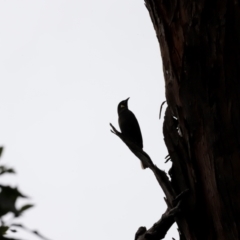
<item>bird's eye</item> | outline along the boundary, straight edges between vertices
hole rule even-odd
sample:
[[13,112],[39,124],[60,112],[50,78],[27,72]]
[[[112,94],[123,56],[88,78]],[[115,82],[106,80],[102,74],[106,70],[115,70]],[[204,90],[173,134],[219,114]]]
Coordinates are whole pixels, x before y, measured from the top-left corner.
[[120,105],[121,108],[124,108],[126,106],[124,105]]

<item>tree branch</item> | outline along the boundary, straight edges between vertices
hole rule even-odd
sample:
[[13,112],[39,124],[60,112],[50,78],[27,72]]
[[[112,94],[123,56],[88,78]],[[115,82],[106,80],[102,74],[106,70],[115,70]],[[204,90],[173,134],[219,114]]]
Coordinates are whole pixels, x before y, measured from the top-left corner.
[[146,166],[152,170],[158,182],[165,194],[167,198],[167,202],[168,206],[172,206],[172,201],[175,197],[175,193],[172,187],[169,179],[166,173],[158,168],[156,165],[154,165],[151,159],[148,154],[135,144],[127,139],[121,132],[117,131],[115,127],[110,123],[111,128],[112,128],[111,132],[118,136],[128,147],[139,160],[143,162]]
[[177,213],[178,214],[180,210],[181,200],[180,200],[175,207],[172,208],[168,208],[164,214],[162,215],[161,219],[157,222],[148,230],[147,231],[145,227],[140,227],[136,233],[135,236],[135,240],[159,240],[164,238],[168,231],[175,221],[175,217]]

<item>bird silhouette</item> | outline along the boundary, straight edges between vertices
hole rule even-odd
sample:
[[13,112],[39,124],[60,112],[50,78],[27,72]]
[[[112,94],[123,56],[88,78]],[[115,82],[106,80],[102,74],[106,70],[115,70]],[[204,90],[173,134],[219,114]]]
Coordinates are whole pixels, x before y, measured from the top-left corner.
[[[119,118],[118,121],[121,132],[127,139],[134,143],[142,149],[143,149],[143,143],[142,136],[139,124],[134,114],[128,108],[128,102],[129,98],[128,98],[125,100],[121,101],[118,105],[118,114]],[[145,166],[142,162],[142,168],[144,169],[148,166]]]

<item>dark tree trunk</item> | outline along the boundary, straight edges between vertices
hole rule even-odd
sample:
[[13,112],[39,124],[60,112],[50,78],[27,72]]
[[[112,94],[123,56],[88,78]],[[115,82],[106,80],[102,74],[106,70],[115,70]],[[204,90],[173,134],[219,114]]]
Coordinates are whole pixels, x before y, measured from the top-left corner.
[[[181,235],[181,239],[202,240],[212,239],[216,240],[240,240],[240,107],[240,1],[228,0],[145,0],[146,6],[150,14],[160,46],[162,57],[165,80],[167,106],[163,129],[165,140],[173,165],[170,171],[172,186],[175,196],[189,188],[188,194],[182,205],[182,210],[176,219]],[[167,199],[168,203],[173,206],[173,199]]]

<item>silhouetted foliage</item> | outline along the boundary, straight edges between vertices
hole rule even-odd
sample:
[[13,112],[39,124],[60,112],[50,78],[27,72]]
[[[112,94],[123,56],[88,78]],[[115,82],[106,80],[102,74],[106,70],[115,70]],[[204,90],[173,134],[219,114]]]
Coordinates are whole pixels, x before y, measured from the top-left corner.
[[[20,192],[18,188],[7,185],[4,185],[0,184],[0,240],[21,240],[18,238],[11,238],[6,236],[8,232],[17,233],[17,228],[22,229],[35,235],[42,239],[47,240],[47,238],[43,237],[38,231],[29,229],[23,225],[15,222],[25,211],[33,207],[35,205],[29,203],[24,205],[19,208],[17,208],[16,204],[17,200],[21,198],[26,198],[27,200],[27,196]],[[0,174],[1,176],[5,174],[15,174],[14,168],[10,168],[4,165],[0,165]],[[14,218],[10,221],[6,222],[4,219],[7,214],[12,214]],[[0,158],[1,156],[3,151],[3,147],[0,147]]]

